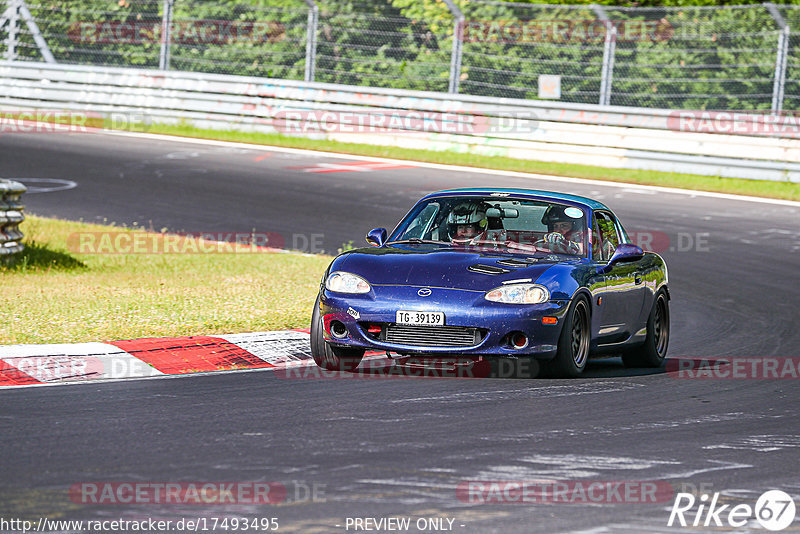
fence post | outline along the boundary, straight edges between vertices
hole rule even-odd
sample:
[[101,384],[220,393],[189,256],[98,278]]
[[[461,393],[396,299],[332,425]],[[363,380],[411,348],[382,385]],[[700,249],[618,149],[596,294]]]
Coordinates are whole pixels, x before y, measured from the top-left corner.
[[20,14],[25,21],[34,40],[40,50],[45,62],[54,64],[57,63],[46,41],[42,35],[39,28],[25,3],[25,0],[19,0],[18,8]]
[[603,59],[601,73],[601,81],[599,105],[610,105],[612,87],[617,35],[617,30],[615,25],[611,22],[602,6],[593,4],[591,6],[600,21],[604,23],[606,30],[604,44]]
[[13,61],[17,59],[16,47],[18,42],[17,40],[19,17],[19,0],[9,0],[9,6],[3,15],[4,23],[7,19],[8,25],[8,35],[6,41],[6,60]]
[[776,115],[781,114],[784,96],[785,81],[789,49],[790,33],[790,29],[780,12],[774,4],[767,1],[764,5],[780,29],[777,48],[772,100],[771,107],[771,113]]
[[314,0],[305,0],[309,8],[307,24],[306,61],[304,78],[305,82],[315,82],[315,70],[317,43],[318,17],[319,9]]
[[456,4],[451,0],[444,0],[455,20],[454,24],[453,41],[451,56],[451,61],[449,79],[448,93],[455,94],[459,93],[459,88],[462,60],[463,29],[465,18],[463,14]]
[[159,70],[169,70],[170,66],[171,38],[171,32],[174,0],[163,0],[162,30],[161,31],[161,46],[159,62]]

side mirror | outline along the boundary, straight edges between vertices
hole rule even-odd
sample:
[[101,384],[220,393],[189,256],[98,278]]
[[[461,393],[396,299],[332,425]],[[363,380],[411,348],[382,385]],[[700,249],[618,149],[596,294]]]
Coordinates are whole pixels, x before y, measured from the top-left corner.
[[382,247],[385,243],[389,234],[385,228],[375,228],[367,233],[366,238],[367,243],[373,246],[378,247]]
[[633,244],[622,243],[617,246],[607,264],[602,270],[604,272],[608,272],[612,266],[618,263],[631,262],[638,261],[642,259],[644,255],[644,252],[642,248]]

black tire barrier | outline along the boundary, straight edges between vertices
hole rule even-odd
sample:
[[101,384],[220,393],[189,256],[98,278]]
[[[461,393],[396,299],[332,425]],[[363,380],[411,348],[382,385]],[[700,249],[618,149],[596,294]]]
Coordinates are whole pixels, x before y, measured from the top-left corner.
[[22,251],[25,247],[21,240],[24,236],[18,227],[24,220],[24,206],[21,202],[21,195],[28,190],[23,184],[10,180],[0,179],[0,257],[9,257]]

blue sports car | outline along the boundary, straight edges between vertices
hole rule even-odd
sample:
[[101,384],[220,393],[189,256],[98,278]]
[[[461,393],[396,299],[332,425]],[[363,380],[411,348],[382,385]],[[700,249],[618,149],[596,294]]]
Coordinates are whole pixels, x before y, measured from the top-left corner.
[[366,350],[387,352],[388,356],[428,358],[535,359],[557,376],[574,377],[582,373],[589,359],[596,355],[621,354],[626,366],[659,367],[665,359],[669,338],[669,295],[666,264],[658,254],[644,251],[632,242],[619,220],[603,203],[575,195],[520,189],[460,189],[435,192],[422,198],[390,233],[379,227],[365,236],[371,247],[347,251],[334,259],[324,274],[312,317],[311,349],[315,362],[325,369],[352,371],[359,365]]

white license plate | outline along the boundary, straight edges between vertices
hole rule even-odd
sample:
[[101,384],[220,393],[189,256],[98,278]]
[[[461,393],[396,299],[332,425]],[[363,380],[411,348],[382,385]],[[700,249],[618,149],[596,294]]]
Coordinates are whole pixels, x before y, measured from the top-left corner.
[[440,326],[445,324],[445,316],[443,312],[411,311],[396,311],[396,323],[400,324],[423,325],[429,325]]

